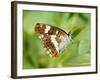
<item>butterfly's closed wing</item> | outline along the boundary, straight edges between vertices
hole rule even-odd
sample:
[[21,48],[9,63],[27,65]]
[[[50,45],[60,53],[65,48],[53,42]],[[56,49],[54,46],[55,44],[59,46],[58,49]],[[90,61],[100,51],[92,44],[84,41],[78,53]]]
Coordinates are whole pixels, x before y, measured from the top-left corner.
[[61,29],[54,26],[49,25],[40,23],[37,23],[35,27],[35,31],[40,38],[41,39],[42,39],[44,46],[47,50],[47,52],[48,50],[51,56],[56,56],[60,53],[62,52],[69,42],[71,38],[66,32]]

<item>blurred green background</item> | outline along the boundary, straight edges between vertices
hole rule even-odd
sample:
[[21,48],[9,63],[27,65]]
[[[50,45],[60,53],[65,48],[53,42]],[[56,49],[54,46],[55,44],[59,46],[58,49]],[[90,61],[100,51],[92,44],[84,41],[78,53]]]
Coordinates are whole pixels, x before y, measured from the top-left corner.
[[[91,50],[90,38],[91,34],[90,33],[91,27],[90,23],[91,25],[90,19],[91,21],[91,14],[87,13],[75,13],[63,12],[59,12],[41,11],[23,10],[23,69],[43,68],[50,68],[65,67],[88,66],[90,66],[91,61],[91,54],[90,50]],[[66,48],[63,53],[58,56],[59,57],[53,58],[48,55],[43,47],[43,43],[42,42],[35,33],[34,31],[34,27],[36,23],[41,23],[48,24],[59,27],[66,31],[67,32],[71,31],[72,35],[72,40],[68,46]]]

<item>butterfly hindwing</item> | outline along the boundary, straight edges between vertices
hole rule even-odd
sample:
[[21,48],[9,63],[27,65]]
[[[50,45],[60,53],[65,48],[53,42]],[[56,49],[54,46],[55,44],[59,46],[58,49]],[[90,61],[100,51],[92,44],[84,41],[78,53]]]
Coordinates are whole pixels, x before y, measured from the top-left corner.
[[57,51],[54,44],[53,44],[52,40],[52,36],[48,35],[43,38],[44,47],[49,51],[50,55],[55,56],[57,55]]
[[50,54],[51,56],[55,57],[56,56],[64,50],[64,49],[70,41],[71,40],[71,36],[67,35],[69,34],[67,33],[61,29],[54,26],[49,25],[40,23],[37,23],[35,27],[35,31],[39,37],[41,39],[42,39],[44,46]]

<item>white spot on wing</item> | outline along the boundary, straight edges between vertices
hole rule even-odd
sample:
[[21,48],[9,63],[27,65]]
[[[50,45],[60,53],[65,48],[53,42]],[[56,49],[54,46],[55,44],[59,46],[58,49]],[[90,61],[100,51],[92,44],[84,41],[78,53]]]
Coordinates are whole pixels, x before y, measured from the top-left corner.
[[45,29],[45,33],[48,33],[49,29],[50,31],[50,26],[47,25]]
[[47,49],[49,50],[50,53],[51,51],[51,49]]
[[41,38],[45,37],[43,36],[45,35],[41,35]]
[[58,44],[56,40],[56,35],[51,35],[51,41],[54,45],[58,53],[59,53],[59,51]]
[[58,34],[58,31],[56,31],[56,34]]
[[45,35],[40,35],[39,38],[43,38],[44,36]]

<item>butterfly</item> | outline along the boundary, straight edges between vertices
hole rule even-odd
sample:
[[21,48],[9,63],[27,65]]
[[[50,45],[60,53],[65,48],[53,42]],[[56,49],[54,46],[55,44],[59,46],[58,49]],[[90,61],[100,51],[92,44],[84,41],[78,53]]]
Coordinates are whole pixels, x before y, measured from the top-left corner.
[[70,32],[68,33],[61,29],[57,27],[50,25],[41,23],[37,23],[35,26],[35,31],[38,36],[42,41],[44,45],[44,49],[45,47],[48,52],[49,52],[50,56],[54,57],[58,56],[58,54],[62,53],[67,46],[71,40],[71,37]]

